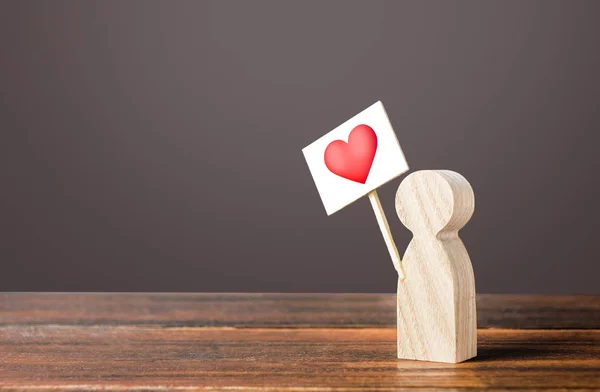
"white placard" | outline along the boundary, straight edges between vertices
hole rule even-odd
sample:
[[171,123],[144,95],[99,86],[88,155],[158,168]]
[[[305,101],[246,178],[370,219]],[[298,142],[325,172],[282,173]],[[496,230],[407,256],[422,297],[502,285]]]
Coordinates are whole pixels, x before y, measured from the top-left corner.
[[[409,168],[395,133],[392,127],[382,103],[378,101],[302,150],[326,211],[330,215],[391,180],[406,172]],[[329,147],[331,143],[340,139],[343,143],[337,142]],[[374,141],[372,132],[374,132],[376,142]],[[326,164],[326,149],[328,158]],[[375,142],[377,147],[372,147]]]

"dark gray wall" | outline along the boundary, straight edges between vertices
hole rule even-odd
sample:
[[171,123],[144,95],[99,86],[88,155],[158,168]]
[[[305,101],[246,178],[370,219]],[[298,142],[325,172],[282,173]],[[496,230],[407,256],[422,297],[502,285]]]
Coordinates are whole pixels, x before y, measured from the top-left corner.
[[[539,1],[389,2],[367,1],[212,1],[95,1],[1,1],[0,6],[0,290],[395,292],[396,276],[368,202],[364,199],[327,218],[300,149],[380,98],[384,102],[412,169],[453,169],[463,174],[475,187],[476,214],[461,234],[473,260],[478,292],[513,293],[600,293],[598,146],[600,142],[600,1]],[[379,189],[399,249],[405,249],[410,237],[395,215],[393,198],[400,179]]]

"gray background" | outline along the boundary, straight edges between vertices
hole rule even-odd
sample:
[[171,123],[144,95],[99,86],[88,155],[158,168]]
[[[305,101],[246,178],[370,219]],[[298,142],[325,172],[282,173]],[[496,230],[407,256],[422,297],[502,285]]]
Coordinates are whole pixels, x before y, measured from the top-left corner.
[[[159,2],[1,1],[0,6],[0,290],[175,291],[395,292],[396,275],[366,198],[327,218],[300,149],[377,100],[383,100],[412,169],[453,169],[463,174],[475,189],[477,211],[461,234],[474,264],[478,293],[600,293],[598,223],[599,214],[598,149],[600,126],[600,1],[355,2],[343,1]],[[400,178],[379,189],[398,247],[403,251],[411,237],[396,218],[393,201]]]

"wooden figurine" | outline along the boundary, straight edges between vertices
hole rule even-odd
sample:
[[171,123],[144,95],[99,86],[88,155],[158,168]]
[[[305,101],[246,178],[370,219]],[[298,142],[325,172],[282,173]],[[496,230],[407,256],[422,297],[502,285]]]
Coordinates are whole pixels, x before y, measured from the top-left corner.
[[474,195],[469,183],[460,175],[451,171],[421,171],[411,174],[401,183],[396,196],[396,208],[401,221],[414,235],[402,262],[395,244],[383,209],[377,193],[377,188],[407,171],[408,165],[382,103],[378,101],[306,147],[302,150],[327,214],[331,215],[364,196],[368,195],[394,266],[399,276],[398,288],[397,329],[398,358],[457,363],[476,356],[476,316],[474,275],[468,254],[458,235],[458,230],[466,224],[474,210]]
[[476,356],[477,344],[475,289],[473,269],[466,249],[457,232],[468,222],[474,211],[474,193],[468,181],[456,172],[444,170],[428,170],[411,173],[400,185],[396,195],[396,210],[401,221],[414,235],[401,262],[406,276],[398,281],[397,302],[397,336],[398,358],[441,362],[458,363]]

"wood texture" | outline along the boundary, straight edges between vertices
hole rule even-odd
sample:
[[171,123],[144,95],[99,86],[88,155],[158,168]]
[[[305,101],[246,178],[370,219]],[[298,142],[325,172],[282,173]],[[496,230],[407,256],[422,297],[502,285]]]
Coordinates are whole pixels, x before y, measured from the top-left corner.
[[466,249],[457,232],[467,223],[474,211],[474,196],[472,188],[465,178],[454,171],[416,171],[405,178],[399,186],[396,196],[396,209],[401,222],[414,234],[403,257],[405,279],[398,282],[397,300],[398,358],[457,363],[476,356],[477,350],[475,283],[472,265]]
[[369,192],[368,196],[370,201],[380,229],[393,264],[399,276],[399,280],[403,280],[405,276],[401,263],[401,259],[395,243],[392,236],[387,219],[376,190]]
[[[600,297],[548,297],[480,296],[478,302],[490,328],[479,330],[478,357],[460,364],[396,360],[395,296],[389,294],[53,294],[0,294],[0,391],[107,390],[111,391],[264,390],[312,391],[327,390],[541,390],[600,390],[600,332],[597,328],[600,314]],[[501,324],[505,327],[545,325],[554,329],[498,329]],[[562,329],[566,326],[590,329]]]
[[97,389],[120,390],[271,389],[275,390],[356,389],[362,390],[445,389],[551,389],[600,387],[600,331],[547,331],[485,330],[480,332],[480,353],[476,359],[457,365],[396,359],[395,332],[393,328],[353,329],[257,329],[124,327],[102,326],[79,327],[65,326],[40,326],[36,327],[7,327],[0,329],[0,385],[3,390],[92,390]]
[[[173,293],[169,294],[127,293],[0,293],[0,326],[27,325],[151,325],[166,327],[292,327],[296,328],[317,327],[370,328],[396,326],[396,294],[281,294]],[[600,296],[524,296],[480,294],[477,298],[478,328],[539,329],[600,329]]]

